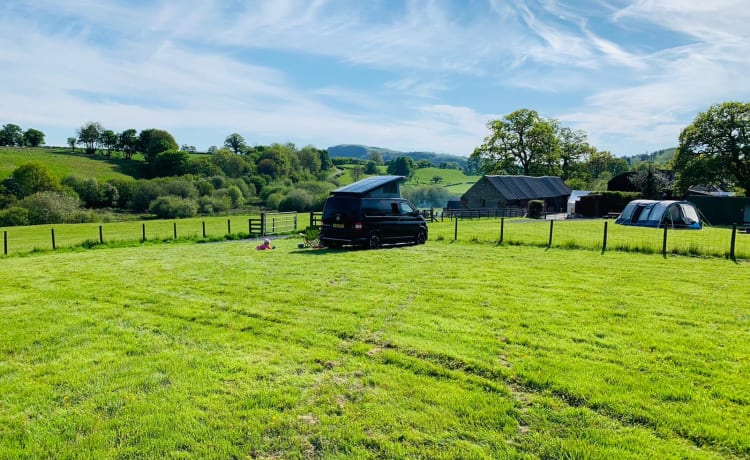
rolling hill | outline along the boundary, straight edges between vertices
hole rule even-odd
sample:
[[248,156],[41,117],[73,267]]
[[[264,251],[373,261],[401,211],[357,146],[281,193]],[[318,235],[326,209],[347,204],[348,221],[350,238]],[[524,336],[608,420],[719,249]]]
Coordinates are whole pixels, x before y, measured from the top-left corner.
[[52,173],[60,179],[73,175],[84,177],[94,177],[101,181],[115,178],[143,178],[142,162],[124,160],[119,158],[107,158],[99,156],[94,157],[84,154],[80,149],[73,153],[69,148],[56,147],[36,148],[0,147],[0,180],[9,177],[18,166],[31,162],[40,162],[47,166]]
[[448,154],[429,152],[403,152],[386,148],[365,146],[353,144],[344,144],[327,148],[330,157],[333,158],[341,157],[346,158],[369,159],[370,154],[374,152],[380,153],[384,161],[388,161],[401,156],[408,156],[417,161],[425,159],[429,161],[436,166],[443,162],[455,162],[459,164],[462,169],[466,166],[467,158],[462,156]]

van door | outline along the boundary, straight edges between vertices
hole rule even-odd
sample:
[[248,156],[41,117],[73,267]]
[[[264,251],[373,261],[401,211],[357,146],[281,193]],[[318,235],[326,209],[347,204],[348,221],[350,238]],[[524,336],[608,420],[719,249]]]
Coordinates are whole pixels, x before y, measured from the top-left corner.
[[399,222],[397,238],[403,240],[411,240],[417,235],[422,218],[418,213],[416,209],[412,207],[410,203],[406,201],[398,201],[399,215]]

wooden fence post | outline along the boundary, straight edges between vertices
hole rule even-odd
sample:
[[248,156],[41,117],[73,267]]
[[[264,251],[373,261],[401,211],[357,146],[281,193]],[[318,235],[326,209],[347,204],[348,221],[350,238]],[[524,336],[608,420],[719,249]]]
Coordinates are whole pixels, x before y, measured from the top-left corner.
[[606,250],[607,245],[608,227],[608,221],[604,221],[604,231],[602,249],[602,253],[603,255]]
[[260,236],[265,236],[266,234],[266,214],[267,213],[263,212],[260,217],[261,217],[261,232]]
[[501,217],[500,226],[500,238],[499,243],[502,244],[504,239],[504,217]]
[[227,219],[227,234],[231,234],[231,219]]
[[663,241],[662,254],[665,259],[667,255],[667,243],[668,227],[666,225],[664,226]]
[[456,216],[455,220],[454,237],[454,241],[458,240],[457,239],[458,231],[458,217]]
[[4,231],[4,254],[7,255],[8,253],[8,242],[7,231]]
[[175,241],[177,238],[177,225],[175,221],[173,224],[173,228],[174,232],[173,232]]
[[52,250],[56,250],[55,234],[54,229],[55,228],[51,228]]
[[547,249],[551,248],[553,236],[553,228],[554,220],[550,220],[549,238],[548,241]]
[[142,225],[142,242],[145,242],[146,240],[146,227],[144,222]]
[[202,230],[203,238],[206,238],[206,226],[205,221],[202,221]]
[[103,244],[103,229],[101,224],[99,227],[99,236],[100,244]]
[[736,239],[737,225],[735,222],[732,227],[732,231],[730,245],[730,258],[734,261],[736,261],[735,249]]

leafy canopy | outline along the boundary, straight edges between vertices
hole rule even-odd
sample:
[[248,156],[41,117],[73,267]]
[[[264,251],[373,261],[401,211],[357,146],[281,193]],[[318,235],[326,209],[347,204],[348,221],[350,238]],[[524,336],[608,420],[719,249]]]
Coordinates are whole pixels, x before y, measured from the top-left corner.
[[679,146],[674,161],[674,169],[677,174],[677,188],[683,192],[693,185],[716,185],[721,186],[734,185],[744,189],[745,195],[750,197],[750,103],[734,102],[726,102],[712,106],[705,112],[699,113],[691,124],[682,131],[679,138]]

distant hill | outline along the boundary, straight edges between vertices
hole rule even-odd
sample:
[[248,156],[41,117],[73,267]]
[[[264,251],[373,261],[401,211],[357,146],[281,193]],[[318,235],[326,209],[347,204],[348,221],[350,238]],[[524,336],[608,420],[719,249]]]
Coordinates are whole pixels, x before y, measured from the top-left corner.
[[429,152],[403,152],[385,148],[367,146],[352,144],[347,144],[328,147],[328,153],[331,158],[341,157],[346,158],[369,159],[371,153],[376,152],[381,154],[383,160],[388,161],[401,156],[408,156],[416,161],[426,159],[436,166],[443,162],[455,162],[459,164],[462,169],[466,166],[467,158],[462,156],[448,154]]
[[651,162],[657,165],[666,165],[674,156],[676,152],[676,148],[669,148],[644,154],[622,157],[632,167],[645,162]]

